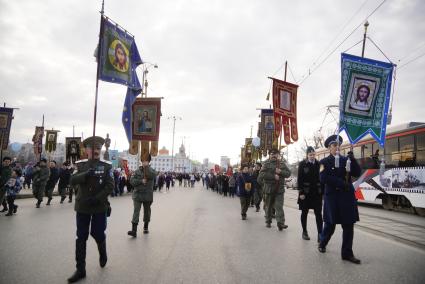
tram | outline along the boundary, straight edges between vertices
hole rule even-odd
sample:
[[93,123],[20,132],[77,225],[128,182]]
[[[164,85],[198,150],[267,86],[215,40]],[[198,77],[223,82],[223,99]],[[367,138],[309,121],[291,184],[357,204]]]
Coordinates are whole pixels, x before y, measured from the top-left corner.
[[[362,174],[357,180],[353,182],[357,199],[362,202],[374,202],[378,199],[382,199],[382,205],[385,209],[392,210],[400,210],[415,213],[421,216],[425,216],[425,123],[421,122],[410,122],[408,123],[388,128],[386,136],[385,148],[381,148],[374,139],[369,136],[362,139],[356,144],[343,143],[340,148],[340,154],[345,155],[348,151],[352,150],[362,169]],[[329,154],[327,150],[322,148],[316,151],[319,160],[325,157]],[[381,155],[383,154],[385,158],[385,172],[380,174]]]

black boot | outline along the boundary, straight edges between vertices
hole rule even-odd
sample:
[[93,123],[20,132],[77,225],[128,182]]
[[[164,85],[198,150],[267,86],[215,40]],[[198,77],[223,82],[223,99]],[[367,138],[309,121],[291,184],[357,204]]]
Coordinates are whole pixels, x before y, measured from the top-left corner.
[[61,197],[60,204],[64,204],[63,203],[66,198],[67,197]]
[[303,239],[306,240],[310,240],[310,238],[307,231],[303,231],[302,236]]
[[148,228],[149,222],[144,222],[143,234],[148,234],[149,232]]
[[46,205],[50,205],[50,203],[52,199],[53,198],[48,198],[48,200],[46,204]]
[[13,209],[10,205],[9,208],[7,215],[6,213],[5,216],[12,216],[13,214]]
[[72,203],[72,197],[70,197],[68,201],[68,203]]
[[138,223],[132,223],[132,229],[130,232],[129,230],[127,234],[133,237],[137,237],[137,229]]
[[18,205],[14,205],[13,213],[15,213],[16,215],[17,211]]
[[40,208],[41,201],[39,201],[41,200],[37,201],[36,206],[36,208]]
[[288,227],[288,226],[282,223],[277,223],[278,229],[280,231],[284,230],[282,229],[287,229]]
[[74,273],[68,280],[69,283],[73,283],[78,281],[86,277],[85,263],[86,253],[86,241],[77,239],[76,242],[76,266],[77,270]]
[[107,257],[106,244],[106,240],[105,240],[101,242],[97,242],[98,249],[99,253],[99,263],[102,268],[105,267],[105,266],[107,262]]

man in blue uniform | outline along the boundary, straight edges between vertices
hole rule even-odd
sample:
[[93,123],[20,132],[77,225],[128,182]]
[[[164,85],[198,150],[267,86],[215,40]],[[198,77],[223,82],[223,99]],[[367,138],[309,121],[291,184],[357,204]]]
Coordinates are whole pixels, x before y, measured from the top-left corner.
[[[360,260],[355,257],[352,250],[353,237],[354,233],[354,223],[359,220],[357,204],[351,179],[351,177],[359,177],[362,172],[357,162],[354,158],[352,152],[349,152],[347,157],[339,156],[339,146],[342,142],[342,137],[335,135],[331,135],[325,142],[325,147],[329,149],[330,155],[320,161],[320,180],[325,189],[323,217],[324,217],[324,227],[320,239],[318,250],[322,253],[326,253],[326,246],[331,238],[335,230],[336,224],[341,224],[343,231],[343,238],[341,252],[342,259],[356,264],[360,264]],[[337,164],[335,161],[337,158]]]
[[78,190],[75,201],[76,221],[77,228],[76,251],[76,271],[67,281],[73,283],[78,281],[86,277],[85,263],[86,255],[86,244],[89,234],[95,239],[98,247],[99,255],[99,263],[102,268],[107,264],[106,239],[107,214],[109,206],[108,196],[112,191],[114,187],[113,173],[111,163],[107,161],[100,161],[100,152],[105,140],[101,137],[93,136],[84,140],[83,144],[88,155],[89,159],[76,162],[78,172],[72,175],[70,182],[71,186],[78,186]]

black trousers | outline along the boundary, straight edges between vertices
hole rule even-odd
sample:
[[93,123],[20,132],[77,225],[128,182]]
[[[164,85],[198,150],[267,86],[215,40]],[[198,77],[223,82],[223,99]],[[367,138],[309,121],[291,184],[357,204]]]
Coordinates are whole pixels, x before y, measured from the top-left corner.
[[14,203],[16,196],[8,196],[6,197],[7,201],[7,202],[9,206],[8,211],[9,209],[9,213],[12,213],[16,206],[15,204],[14,206]]
[[[319,235],[322,233],[323,225],[323,220],[322,215],[321,208],[315,208],[314,210],[314,214],[315,214],[317,230]],[[303,231],[307,231],[307,218],[309,209],[303,209],[301,215],[301,222]]]
[[[352,248],[354,232],[354,224],[341,224],[343,231],[343,237],[341,251],[341,257],[344,258],[352,257],[354,255],[353,252]],[[331,238],[335,230],[336,224],[332,224],[325,222],[323,230],[321,235],[320,242],[319,246],[324,248],[327,245]]]

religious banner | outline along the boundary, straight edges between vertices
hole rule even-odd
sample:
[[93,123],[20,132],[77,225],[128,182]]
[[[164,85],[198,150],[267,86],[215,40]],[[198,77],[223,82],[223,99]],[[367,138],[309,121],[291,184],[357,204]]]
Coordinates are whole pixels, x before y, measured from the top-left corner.
[[132,140],[151,141],[158,141],[159,137],[160,127],[161,105],[161,98],[137,98],[133,104],[132,127],[132,133],[133,131]]
[[111,22],[111,20],[106,17],[102,17],[101,28],[100,54],[99,67],[99,79],[107,82],[123,84],[133,89],[141,89],[140,83],[137,77],[136,70],[136,66],[143,63],[137,48],[134,37],[118,25]]
[[110,160],[112,164],[112,166],[114,169],[118,168],[119,164],[118,162],[119,156],[119,151],[117,150],[109,150],[110,154]]
[[36,126],[35,130],[35,134],[33,135],[32,142],[34,143],[33,146],[34,154],[37,156],[41,154],[42,152],[42,145],[44,133],[44,128],[45,127],[41,126],[42,127]]
[[149,141],[141,141],[141,156],[140,154],[141,161],[147,161],[150,153],[149,146]]
[[81,159],[81,150],[83,147],[81,139],[81,137],[67,137],[65,138],[66,156],[66,161],[68,161],[73,164],[77,161]]
[[253,154],[253,147],[252,142],[253,138],[245,138],[245,145],[244,150],[245,148],[244,162],[247,163],[251,163]]
[[[284,139],[286,144],[290,144],[291,140],[296,141],[298,140],[297,121],[297,93],[298,85],[293,84],[288,82],[279,80],[274,78],[269,78],[273,80],[273,106],[275,114],[275,121],[277,121],[279,116],[281,117],[281,127],[283,127]],[[281,129],[275,131],[276,135],[278,132],[280,135]]]
[[46,130],[46,137],[45,148],[46,152],[52,152],[56,150],[57,138],[58,132],[60,131],[54,130]]
[[11,127],[11,122],[13,118],[13,108],[0,107],[0,144],[1,142],[0,150],[6,150],[8,146]]
[[269,150],[271,151],[274,138],[274,131],[275,127],[274,122],[274,114],[273,109],[262,109],[261,112],[261,126],[260,124],[261,132],[261,136],[259,136],[261,140],[260,147],[262,151]]
[[365,135],[369,134],[383,147],[385,143],[385,137],[388,111],[390,100],[392,77],[394,65],[393,64],[360,57],[343,53],[341,55],[341,83],[340,120],[339,131],[345,130],[351,144],[358,142]]

